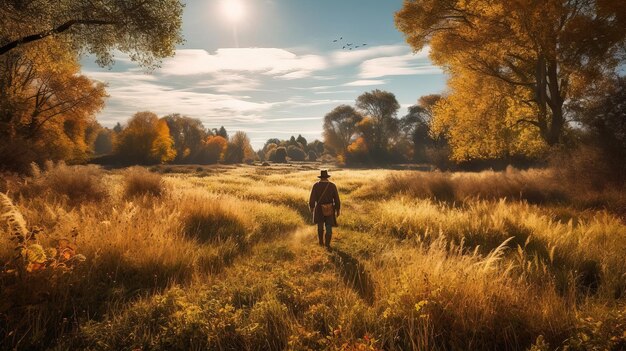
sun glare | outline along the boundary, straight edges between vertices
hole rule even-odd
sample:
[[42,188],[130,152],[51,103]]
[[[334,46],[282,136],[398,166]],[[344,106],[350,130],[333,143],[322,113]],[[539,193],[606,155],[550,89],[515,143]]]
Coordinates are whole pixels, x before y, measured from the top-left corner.
[[222,12],[227,19],[232,22],[239,22],[245,15],[245,8],[243,2],[240,0],[222,0]]

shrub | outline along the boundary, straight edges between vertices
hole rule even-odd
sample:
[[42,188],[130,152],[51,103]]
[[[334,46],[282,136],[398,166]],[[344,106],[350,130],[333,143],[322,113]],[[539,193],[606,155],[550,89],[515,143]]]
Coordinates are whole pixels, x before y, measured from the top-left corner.
[[287,154],[289,158],[293,161],[304,161],[306,158],[306,154],[303,149],[293,145],[292,145],[287,148]]
[[308,153],[308,160],[312,162],[317,161],[317,157],[318,157],[315,151],[314,150],[310,150]]
[[159,197],[165,193],[165,185],[162,178],[159,174],[151,172],[142,167],[136,166],[127,169],[124,174],[124,195],[129,198],[140,196],[149,195]]
[[287,161],[287,151],[285,147],[280,146],[282,147],[277,147],[277,148],[270,151],[270,161],[278,163],[286,163]]
[[32,178],[30,184],[27,183],[21,190],[23,194],[35,197],[47,194],[58,195],[68,199],[71,204],[78,204],[83,202],[100,201],[106,199],[109,194],[102,180],[104,175],[101,169],[97,166],[92,165],[86,166],[68,166],[64,163],[60,162],[56,165],[52,162],[47,162],[43,172],[34,163],[32,166]]
[[184,205],[183,217],[184,233],[189,237],[194,238],[201,242],[223,242],[229,239],[233,240],[238,243],[244,243],[246,234],[246,227],[243,218],[238,213],[227,206],[221,206],[219,199],[190,199]]

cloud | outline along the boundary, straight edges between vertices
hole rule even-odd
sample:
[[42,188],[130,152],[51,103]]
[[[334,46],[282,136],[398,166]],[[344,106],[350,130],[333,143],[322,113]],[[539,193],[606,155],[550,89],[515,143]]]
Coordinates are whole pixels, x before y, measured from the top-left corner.
[[393,56],[407,53],[408,49],[407,45],[382,45],[380,46],[372,46],[355,50],[343,50],[337,51],[331,54],[330,60],[333,64],[338,66],[359,63],[371,58]]
[[355,81],[344,84],[344,86],[365,86],[382,85],[386,83],[384,80],[359,80]]
[[443,74],[442,70],[438,67],[433,65],[427,58],[427,48],[415,54],[410,53],[398,56],[380,57],[367,60],[360,65],[360,70],[359,77],[363,79],[369,79],[390,76],[415,75],[432,74]]
[[315,71],[322,70],[328,67],[327,60],[321,55],[297,55],[284,49],[274,48],[224,48],[217,50],[214,55],[204,50],[188,49],[177,50],[175,56],[164,61],[160,73],[168,75],[184,76],[228,71],[251,72],[269,75],[281,76],[285,79],[292,79],[308,77]]

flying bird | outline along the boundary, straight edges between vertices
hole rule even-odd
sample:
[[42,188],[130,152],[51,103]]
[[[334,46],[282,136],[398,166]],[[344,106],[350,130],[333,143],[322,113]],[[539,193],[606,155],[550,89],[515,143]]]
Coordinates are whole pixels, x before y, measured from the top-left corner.
[[347,46],[352,46],[353,44],[352,43],[348,43]]
[[334,40],[333,41],[333,42],[337,42],[339,40],[336,39]]
[[366,46],[368,44],[364,43],[366,44],[362,44],[362,46]]

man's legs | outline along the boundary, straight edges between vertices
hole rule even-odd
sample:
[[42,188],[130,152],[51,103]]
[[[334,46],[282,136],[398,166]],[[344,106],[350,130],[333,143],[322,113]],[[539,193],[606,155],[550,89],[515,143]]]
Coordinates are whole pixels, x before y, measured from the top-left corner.
[[324,233],[323,231],[324,225],[323,221],[319,223],[317,223],[317,228],[319,244],[320,246],[324,245],[323,237]]
[[325,245],[326,247],[330,247],[330,243],[332,238],[332,225],[333,217],[331,216],[327,217],[325,217],[325,224],[326,230],[325,241]]

